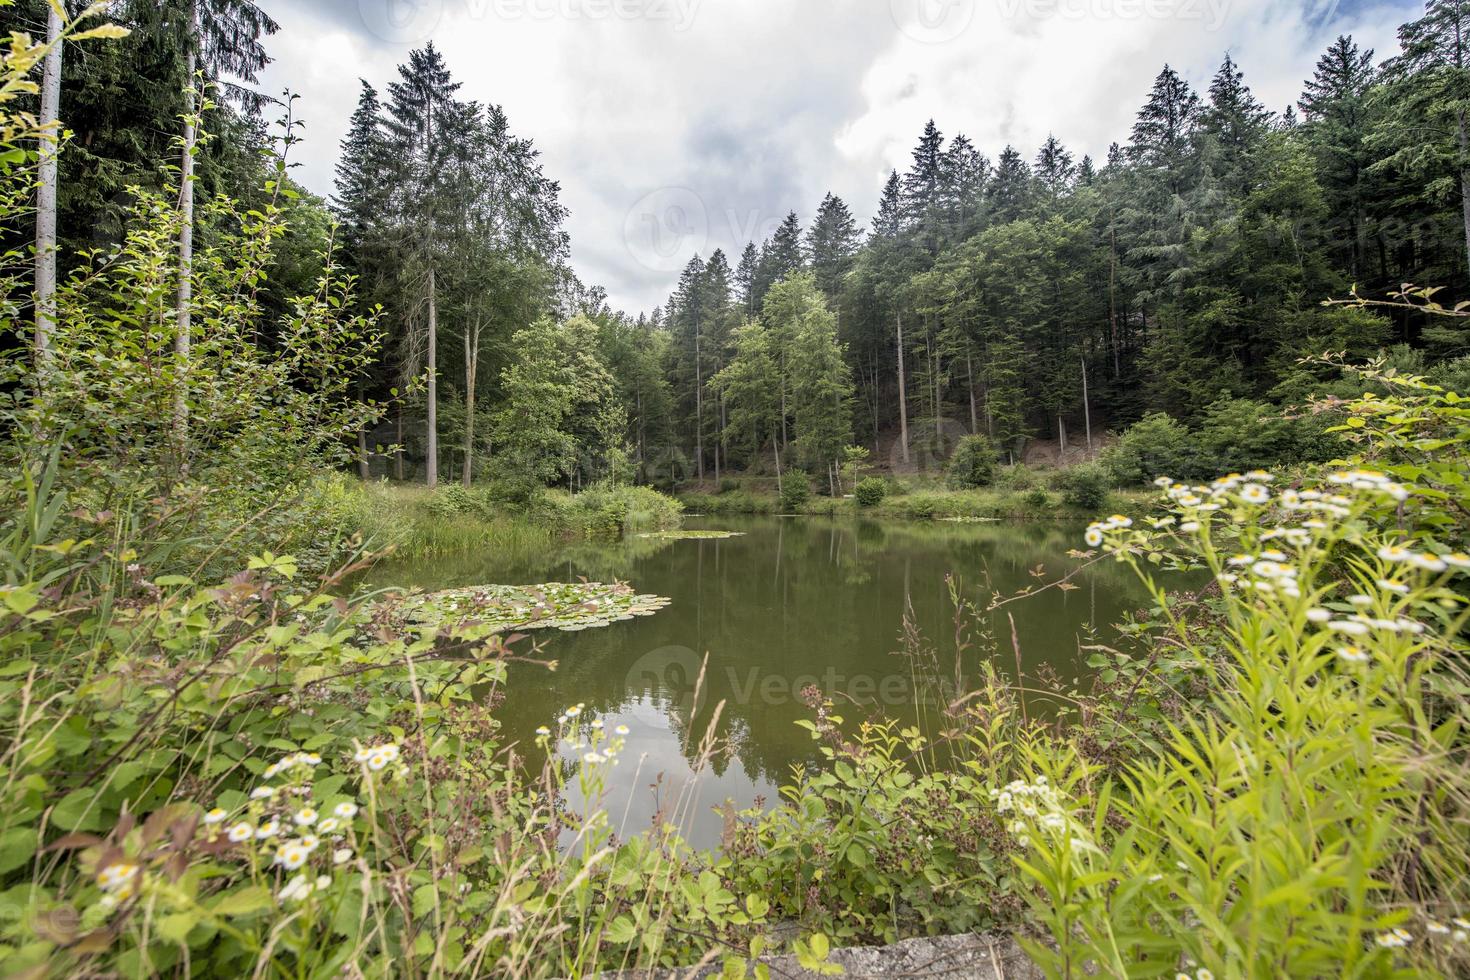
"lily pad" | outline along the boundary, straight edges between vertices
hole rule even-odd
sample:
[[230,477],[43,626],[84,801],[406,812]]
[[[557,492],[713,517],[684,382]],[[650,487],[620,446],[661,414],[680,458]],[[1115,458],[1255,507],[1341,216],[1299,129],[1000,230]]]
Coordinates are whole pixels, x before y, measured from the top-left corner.
[[498,632],[555,629],[572,632],[609,626],[616,620],[655,614],[672,601],[661,596],[637,594],[628,584],[574,583],[552,583],[529,586],[488,585],[411,596],[403,601],[402,611],[406,620],[415,624],[429,626],[484,625]]
[[721,531],[715,530],[676,530],[674,531],[664,531],[639,534],[638,537],[646,539],[669,540],[720,540],[744,536],[744,532]]

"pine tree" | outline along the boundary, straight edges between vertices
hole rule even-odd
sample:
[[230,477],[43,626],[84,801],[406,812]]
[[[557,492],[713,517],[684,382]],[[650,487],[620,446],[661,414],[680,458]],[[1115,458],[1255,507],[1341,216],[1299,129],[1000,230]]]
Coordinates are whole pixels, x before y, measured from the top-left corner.
[[1365,207],[1367,172],[1374,160],[1367,143],[1371,125],[1370,92],[1377,78],[1373,50],[1362,51],[1350,36],[1340,36],[1317,63],[1313,78],[1307,81],[1300,101],[1307,136],[1316,153],[1318,179],[1327,198],[1327,210],[1334,228],[1342,231],[1332,236],[1334,248],[1339,241],[1346,244],[1346,266],[1355,280],[1364,274]]
[[335,206],[342,223],[343,244],[350,253],[357,253],[370,229],[385,221],[388,201],[388,149],[382,125],[382,105],[376,89],[362,79],[358,103],[350,121],[349,130],[340,147],[341,154],[335,172]]
[[1034,181],[1029,167],[1016,149],[1008,145],[999,157],[994,176],[989,185],[989,209],[996,222],[1003,223],[1020,219],[1028,208],[1033,197]]
[[903,229],[902,197],[901,181],[897,171],[892,171],[884,186],[873,222],[873,236],[879,239],[896,239]]
[[1254,96],[1244,82],[1244,75],[1228,54],[1211,84],[1208,107],[1201,114],[1201,130],[1219,158],[1218,175],[1228,190],[1242,197],[1255,183],[1255,157],[1272,123],[1271,114]]
[[443,248],[438,236],[438,228],[453,221],[448,162],[455,149],[446,137],[467,110],[453,99],[459,87],[434,44],[410,53],[408,64],[399,66],[399,80],[390,84],[387,123],[393,152],[398,161],[398,216],[411,273],[422,274],[421,294],[425,312],[424,349],[427,371],[426,416],[426,484],[431,487],[438,485],[438,296],[437,271]]
[[840,198],[828,193],[819,207],[807,239],[807,251],[811,258],[811,267],[817,283],[829,300],[834,302],[840,291],[842,280],[851,267],[853,258],[861,242],[861,233],[848,207]]
[[1050,197],[1054,201],[1070,190],[1076,178],[1077,174],[1072,155],[1053,135],[1049,135],[1038,154],[1034,169],[1037,182]]
[[936,256],[945,243],[945,183],[944,166],[945,160],[944,139],[932,118],[927,124],[912,154],[913,163],[902,184],[902,212],[905,227],[919,245],[931,256]]
[[1201,109],[1199,97],[1185,81],[1167,64],[1156,80],[1147,103],[1137,116],[1128,150],[1129,158],[1140,167],[1152,173],[1177,195],[1188,185],[1191,178],[1194,156],[1194,137],[1198,126]]
[[942,175],[941,205],[944,213],[946,243],[951,244],[964,241],[978,230],[981,222],[986,184],[990,173],[990,161],[976,149],[966,136],[958,134],[950,142],[941,163]]
[[795,211],[789,213],[767,242],[763,246],[758,264],[759,274],[759,296],[762,303],[765,295],[773,286],[803,269],[806,263],[802,229]]
[[760,274],[759,265],[760,254],[754,242],[748,242],[743,251],[734,277],[739,300],[747,318],[754,316],[759,308],[760,297],[756,294]]

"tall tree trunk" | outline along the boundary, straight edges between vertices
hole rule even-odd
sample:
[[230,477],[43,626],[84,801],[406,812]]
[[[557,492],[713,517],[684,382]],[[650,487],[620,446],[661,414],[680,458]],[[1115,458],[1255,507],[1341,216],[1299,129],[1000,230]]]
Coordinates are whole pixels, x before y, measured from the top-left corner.
[[973,358],[972,352],[967,347],[966,356],[967,386],[968,392],[971,427],[970,431],[972,435],[978,434],[978,415],[976,394],[974,385]]
[[437,393],[437,306],[435,269],[431,263],[428,272],[428,312],[427,361],[428,365],[427,406],[426,484],[431,489],[437,486],[438,476]]
[[466,427],[464,449],[464,464],[463,485],[470,488],[473,481],[473,470],[477,369],[481,330],[481,325],[477,319],[472,330],[467,330],[465,336],[466,394],[465,398],[466,412]]
[[369,457],[369,451],[366,428],[359,428],[357,436],[358,440],[358,462],[359,478],[364,482],[369,481],[371,477]]
[[187,393],[192,334],[192,270],[194,226],[194,188],[195,154],[197,146],[197,115],[202,102],[198,87],[196,46],[199,42],[200,25],[197,5],[190,4],[190,46],[186,60],[187,85],[179,206],[181,223],[179,243],[179,283],[175,350],[179,361],[178,370],[180,374],[175,392],[174,417],[175,438],[181,471],[187,468],[188,413]]
[[63,52],[62,19],[56,9],[48,8],[47,41],[50,46],[45,60],[41,98],[41,124],[48,127],[40,137],[39,158],[39,182],[36,227],[35,303],[36,307],[35,360],[39,389],[44,388],[52,362],[51,341],[56,318],[58,161],[60,130],[60,96]]
[[1081,360],[1083,395],[1087,450],[1090,459],[1093,454],[1093,445],[1090,412],[1089,390],[1086,357],[1082,356]]
[[1467,268],[1470,268],[1470,161],[1470,134],[1467,130],[1467,120],[1464,110],[1457,112],[1457,135],[1462,163],[1459,168],[1459,174],[1462,198],[1462,217],[1465,235]]
[[906,466],[910,461],[909,437],[905,372],[902,316],[900,311],[897,315],[897,373],[899,396],[901,459]]
[[701,330],[696,323],[695,333],[696,406],[696,441],[697,475],[701,485],[704,479],[703,426],[702,417],[703,397],[703,390],[701,356]]
[[404,447],[405,429],[403,410],[403,405],[401,398],[397,403],[397,414],[396,437],[397,447],[394,460],[395,479],[400,482],[405,480],[405,451]]
[[1116,379],[1121,375],[1119,328],[1116,289],[1116,284],[1118,263],[1117,258],[1116,230],[1110,228],[1110,261],[1109,280],[1110,314],[1110,345],[1112,350],[1114,377]]

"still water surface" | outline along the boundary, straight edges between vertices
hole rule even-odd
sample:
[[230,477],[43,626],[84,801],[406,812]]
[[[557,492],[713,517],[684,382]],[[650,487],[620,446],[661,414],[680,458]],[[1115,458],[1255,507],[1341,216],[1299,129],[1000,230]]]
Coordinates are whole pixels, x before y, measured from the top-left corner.
[[[729,799],[745,809],[759,796],[773,802],[795,763],[820,764],[820,753],[797,721],[811,716],[800,695],[808,684],[858,703],[841,711],[850,721],[868,711],[912,723],[920,712],[911,660],[899,654],[906,607],[935,655],[944,682],[955,674],[954,611],[947,579],[952,575],[962,595],[985,607],[993,593],[1009,594],[1059,578],[1077,564],[1066,553],[1081,544],[1081,527],[1050,524],[900,524],[838,519],[690,518],[685,528],[738,531],[744,536],[721,540],[649,540],[570,545],[540,558],[507,560],[494,554],[380,566],[371,573],[371,584],[443,589],[492,583],[522,585],[558,581],[626,581],[639,591],[673,599],[659,614],[580,633],[544,632],[545,656],[560,662],[555,673],[533,665],[513,665],[499,715],[507,738],[533,753],[534,731],[569,705],[585,701],[589,715],[631,730],[607,803],[615,824],[625,835],[643,830],[658,811],[677,818],[696,846],[717,843],[722,822],[711,810]],[[1126,568],[1105,562],[1076,576],[1073,590],[1046,590],[985,617],[976,645],[960,658],[963,674],[972,679],[987,659],[1014,677],[1017,662],[1008,615],[1013,616],[1022,669],[1031,683],[1054,674],[1065,683],[1088,673],[1080,646],[1112,635],[1111,626],[1144,603],[1144,594]],[[715,709],[723,701],[718,730],[725,746],[697,776],[691,766]],[[697,703],[694,686],[706,654],[709,661]]]

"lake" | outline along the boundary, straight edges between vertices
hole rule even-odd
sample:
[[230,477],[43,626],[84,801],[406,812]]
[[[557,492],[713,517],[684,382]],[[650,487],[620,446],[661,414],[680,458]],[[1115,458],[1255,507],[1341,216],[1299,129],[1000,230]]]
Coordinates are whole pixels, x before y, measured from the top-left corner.
[[[560,662],[555,673],[534,665],[512,664],[506,695],[497,712],[508,740],[534,756],[534,731],[577,702],[610,728],[623,723],[631,729],[608,804],[615,825],[624,835],[642,831],[659,811],[677,820],[695,845],[717,843],[722,822],[711,809],[731,799],[742,809],[760,797],[773,802],[795,763],[821,764],[817,746],[796,722],[811,716],[801,692],[812,685],[837,698],[849,722],[869,711],[911,723],[935,711],[935,682],[952,694],[956,669],[955,615],[948,582],[983,609],[995,593],[1010,594],[1056,580],[1078,564],[1067,552],[1082,547],[1082,527],[1042,523],[932,524],[813,518],[689,518],[684,528],[737,531],[743,536],[719,540],[655,540],[569,544],[540,559],[505,561],[494,554],[378,566],[368,583],[442,589],[492,583],[522,585],[558,581],[628,581],[637,591],[669,597],[673,604],[652,616],[576,633],[538,632],[546,657]],[[1148,602],[1129,569],[1106,561],[1075,576],[1070,590],[1047,589],[984,617],[971,646],[958,657],[964,684],[989,660],[1012,677],[1019,663],[1031,686],[1085,681],[1086,644],[1113,636],[1110,627]],[[720,702],[719,749],[698,774],[691,764]],[[916,661],[901,654],[906,608],[931,654]],[[706,653],[709,664],[696,701],[695,687]]]

